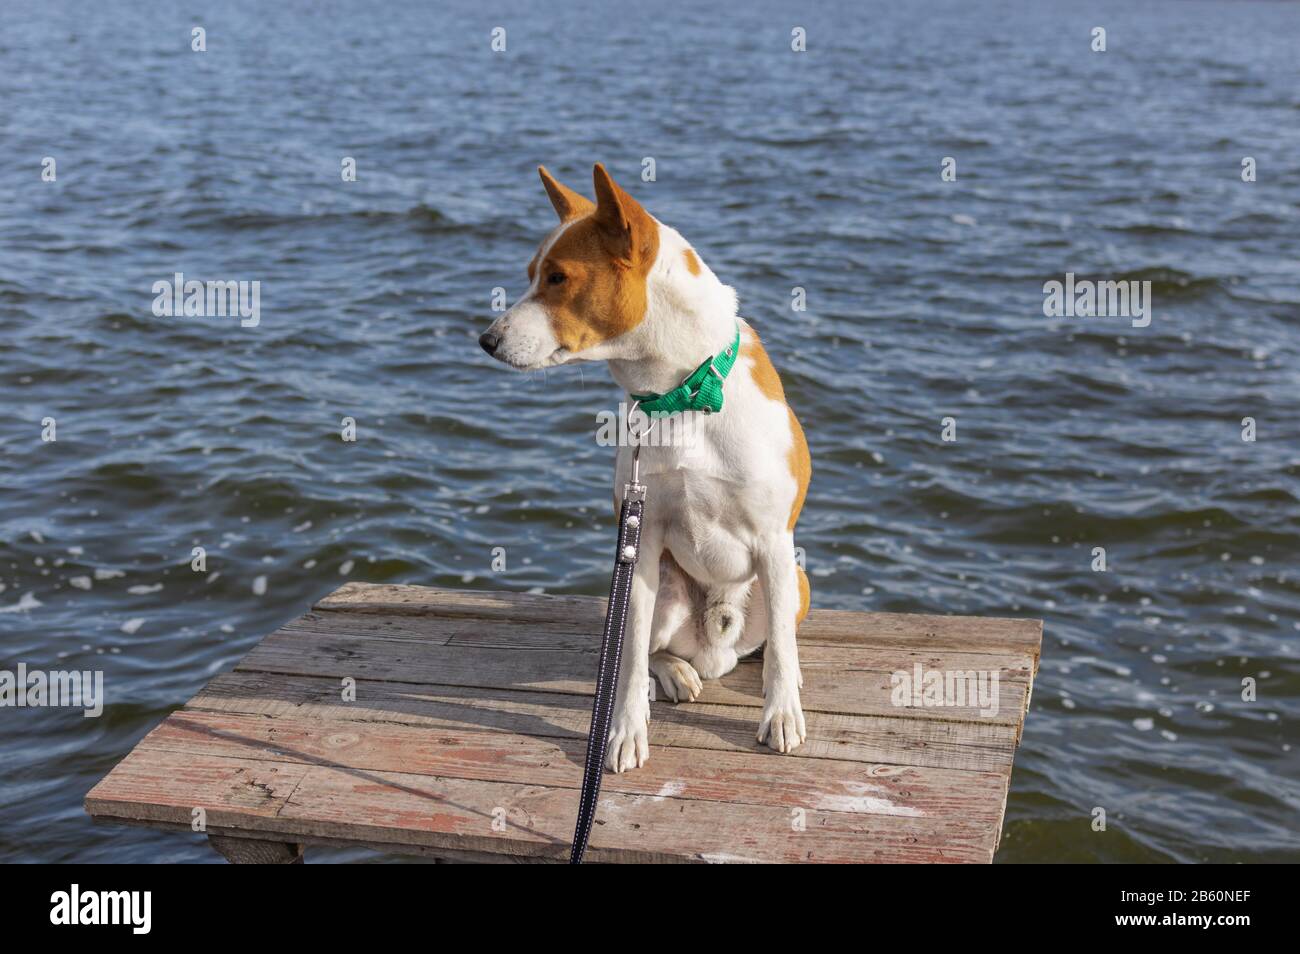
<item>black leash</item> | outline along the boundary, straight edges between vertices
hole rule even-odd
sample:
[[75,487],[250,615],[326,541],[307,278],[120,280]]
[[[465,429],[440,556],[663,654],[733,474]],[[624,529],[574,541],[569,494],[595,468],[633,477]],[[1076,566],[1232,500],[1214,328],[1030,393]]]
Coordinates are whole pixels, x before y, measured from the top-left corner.
[[625,486],[618,527],[618,542],[602,639],[580,800],[570,860],[570,864],[581,864],[594,819],[607,747],[609,728],[618,682],[619,668],[634,570],[639,556],[639,544],[645,497],[645,486],[639,483],[635,467],[632,482]]

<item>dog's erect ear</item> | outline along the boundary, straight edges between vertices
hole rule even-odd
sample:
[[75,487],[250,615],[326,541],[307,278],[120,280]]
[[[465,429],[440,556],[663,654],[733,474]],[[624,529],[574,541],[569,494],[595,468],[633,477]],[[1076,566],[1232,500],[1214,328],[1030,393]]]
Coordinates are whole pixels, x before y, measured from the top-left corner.
[[653,253],[656,243],[655,222],[639,203],[614,182],[602,164],[596,163],[593,170],[594,191],[597,198],[595,220],[605,244],[615,258],[630,264],[638,262]]
[[567,221],[576,217],[590,213],[595,207],[594,203],[585,197],[562,184],[549,173],[544,166],[538,166],[538,173],[554,207],[561,221]]

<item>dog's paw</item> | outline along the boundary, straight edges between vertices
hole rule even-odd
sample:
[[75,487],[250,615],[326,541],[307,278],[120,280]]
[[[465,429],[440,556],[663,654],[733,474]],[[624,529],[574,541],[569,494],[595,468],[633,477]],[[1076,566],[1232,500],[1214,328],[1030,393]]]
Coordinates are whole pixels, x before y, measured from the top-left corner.
[[790,753],[806,740],[805,718],[801,706],[798,690],[793,688],[770,691],[763,707],[761,722],[757,734],[758,741],[781,753]]
[[620,707],[616,712],[609,733],[606,755],[606,766],[611,772],[619,773],[643,766],[648,759],[648,725],[649,713],[648,704],[643,701],[640,706]]
[[702,690],[702,680],[694,667],[688,661],[665,653],[651,659],[651,667],[668,699],[674,702],[693,702]]

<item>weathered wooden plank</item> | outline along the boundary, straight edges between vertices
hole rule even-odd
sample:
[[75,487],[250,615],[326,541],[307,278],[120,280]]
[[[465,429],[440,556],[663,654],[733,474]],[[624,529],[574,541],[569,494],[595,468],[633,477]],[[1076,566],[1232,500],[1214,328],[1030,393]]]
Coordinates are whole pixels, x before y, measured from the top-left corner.
[[[573,624],[503,622],[478,624],[465,619],[408,617],[423,624],[422,629],[404,633],[399,625],[387,631],[393,638],[421,638],[421,633],[429,633],[449,645],[538,650],[598,651],[601,631],[581,631]],[[961,660],[964,668],[1018,670],[1031,675],[1036,665],[1032,654],[1018,650],[972,652],[917,643],[906,647],[877,645],[866,640],[833,642],[804,639],[802,632],[799,637],[800,659],[841,659],[854,667],[892,671],[918,657],[939,660]],[[350,618],[350,613],[312,614]],[[298,629],[311,630],[311,624],[294,622]]]
[[[237,671],[217,676],[189,703],[189,707],[279,717],[292,714],[311,719],[417,725],[435,729],[486,730],[554,738],[585,738],[590,722],[590,697],[575,695],[371,681],[358,682],[355,702],[344,702],[336,679]],[[1015,727],[993,723],[950,722],[808,712],[806,716],[808,739],[789,757],[836,759],[876,763],[1009,773],[1015,749]],[[676,705],[658,701],[651,704],[650,739],[652,760],[661,746],[722,751],[768,751],[754,739],[761,711],[757,706]]]
[[[598,807],[588,855],[593,862],[655,863],[680,862],[792,863],[814,861],[823,863],[990,862],[995,847],[990,829],[947,819],[871,816],[840,812],[806,812],[801,815],[773,806],[739,806],[658,796],[631,796],[616,792],[603,796]],[[310,828],[346,831],[349,837],[484,850],[499,847],[517,854],[567,860],[576,808],[571,790],[382,773],[371,779],[320,766],[311,771],[279,819],[304,820]],[[505,831],[492,832],[492,820],[503,820]]]
[[[601,798],[588,855],[592,861],[650,862],[711,861],[764,862],[817,861],[835,863],[938,861],[988,862],[994,849],[991,829],[950,819],[826,811],[793,812],[780,806],[738,806],[715,802],[612,792]],[[291,767],[305,772],[275,815],[249,814],[239,827],[223,821],[220,826],[276,834],[289,843],[319,836],[391,845],[398,852],[408,845],[500,853],[563,860],[567,855],[576,808],[573,791],[540,785],[487,782],[322,765]],[[226,818],[239,809],[218,801],[230,788],[221,781],[237,777],[265,787],[281,783],[286,763],[213,757],[196,764],[191,753],[154,752],[148,760],[125,760],[102,782],[88,810],[105,816],[156,820],[175,824],[187,821],[194,805],[193,780],[207,780],[203,805],[210,818]]]
[[349,582],[314,604],[314,609],[323,611],[340,610],[351,612],[409,613],[439,616],[463,616],[481,620],[577,622],[586,627],[593,623],[599,627],[603,621],[605,600],[600,597],[452,589],[404,584],[376,584]]
[[[1037,661],[1041,642],[1042,625],[1040,620],[1007,618],[861,612],[813,609],[798,630],[800,641],[858,644],[909,649],[952,650],[971,652],[1021,652]],[[359,613],[414,614],[496,620],[573,624],[577,631],[598,630],[603,620],[605,600],[599,597],[542,595],[521,593],[470,591],[408,585],[348,583],[314,605],[317,610]]]
[[[577,736],[554,738],[497,733],[356,722],[343,726],[330,720],[254,715],[185,709],[173,714],[140,747],[140,751],[188,753],[198,761],[212,756],[345,766],[359,769],[568,788],[580,788],[586,742]],[[606,777],[601,790],[743,804],[764,804],[809,810],[933,817],[946,816],[996,827],[1008,778],[1001,774],[810,759],[792,761],[768,752],[712,752],[705,756],[684,748],[660,747],[642,770]]]
[[[562,650],[521,650],[429,643],[418,640],[379,639],[346,634],[280,630],[269,636],[236,665],[238,670],[448,685],[530,690],[589,695],[593,692],[595,661],[591,655]],[[850,666],[851,651],[807,646],[801,656],[804,710],[1019,725],[1024,711],[1031,677],[1026,669],[1000,671],[996,697],[990,695],[988,707],[972,704],[937,707],[896,706],[891,672]],[[762,661],[748,659],[720,679],[706,682],[697,702],[720,705],[762,704]],[[981,658],[966,653],[956,667],[939,655],[918,655],[901,661],[925,664],[951,672]],[[1012,657],[982,656],[1014,666]],[[877,664],[888,665],[887,654]]]
[[1032,658],[1036,672],[1041,647],[1042,625],[1041,620],[1008,618],[813,610],[799,628],[798,637],[801,642],[818,642],[851,646],[870,645],[876,647],[936,651],[956,651],[974,653],[1022,653]]
[[424,642],[446,644],[453,636],[488,627],[500,627],[501,623],[483,623],[461,618],[424,617],[408,615],[390,615],[374,613],[324,613],[310,612],[285,624],[281,630],[404,640],[417,639]]
[[85,810],[92,815],[120,815],[122,806],[130,806],[129,817],[144,821],[180,821],[190,826],[195,819],[194,809],[203,809],[205,824],[218,827],[247,827],[252,819],[273,819],[311,766],[286,762],[266,764],[250,760],[196,760],[186,757],[172,758],[147,748],[148,736],[85,796]]
[[483,620],[458,616],[431,616],[330,611],[311,611],[285,624],[282,629],[322,633],[341,633],[399,639],[416,639],[444,644],[452,640],[474,645],[535,649],[539,648],[591,652],[598,651],[601,630],[599,622],[594,630],[570,623],[505,620]]
[[288,674],[451,685],[542,690],[565,693],[591,692],[591,683],[581,681],[580,672],[591,659],[577,653],[444,646],[412,640],[402,642],[353,636],[281,630],[267,637],[236,665],[237,670]]
[[[488,648],[598,652],[601,629],[588,630],[571,623],[502,621],[485,621],[470,618],[337,612],[311,612],[284,625],[285,630],[326,634],[347,634]],[[812,666],[822,665],[891,672],[901,668],[910,672],[915,661],[927,666],[980,670],[994,669],[1030,675],[1035,662],[1029,653],[1013,651],[1002,653],[984,652],[974,653],[920,646],[904,649],[874,645],[814,642],[802,648],[801,664]]]

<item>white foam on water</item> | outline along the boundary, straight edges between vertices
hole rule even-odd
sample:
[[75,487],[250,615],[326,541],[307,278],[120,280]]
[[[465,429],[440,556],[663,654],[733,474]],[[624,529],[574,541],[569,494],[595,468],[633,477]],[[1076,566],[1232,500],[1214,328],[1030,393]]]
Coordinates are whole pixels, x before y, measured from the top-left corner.
[[0,613],[7,613],[26,612],[44,605],[44,604],[35,597],[34,593],[29,592],[23,594],[17,603],[4,607],[0,607]]

